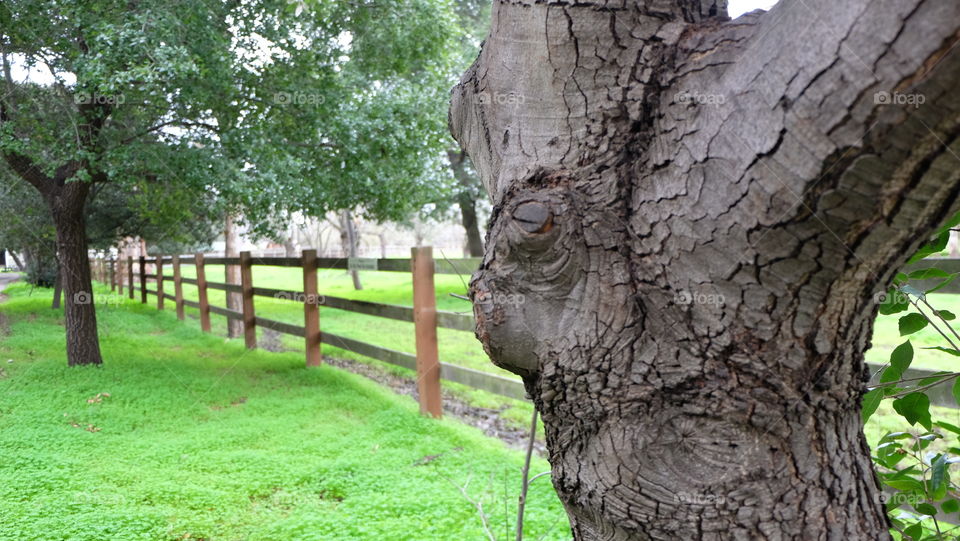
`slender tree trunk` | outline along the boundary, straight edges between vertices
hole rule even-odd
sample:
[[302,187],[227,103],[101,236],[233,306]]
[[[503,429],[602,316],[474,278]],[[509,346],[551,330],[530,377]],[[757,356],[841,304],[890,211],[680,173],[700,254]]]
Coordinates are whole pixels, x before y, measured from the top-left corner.
[[[341,242],[344,247],[345,255],[349,258],[353,258],[357,257],[357,250],[359,242],[351,212],[348,209],[341,212],[340,220],[341,222]],[[359,275],[359,272],[351,269],[350,273],[355,290],[363,290]]]
[[381,258],[387,258],[387,249],[386,236],[385,231],[381,230],[378,234],[378,237],[380,245]]
[[466,234],[466,243],[468,257],[482,257],[484,252],[483,241],[480,231],[476,208],[476,193],[478,189],[479,179],[477,179],[467,171],[466,165],[467,153],[462,151],[448,151],[448,158],[455,177],[461,185],[456,197],[461,213],[461,222]]
[[289,234],[283,238],[283,244],[285,252],[285,257],[297,257],[299,254],[296,246],[294,242],[292,234]]
[[65,302],[66,349],[69,366],[103,364],[100,350],[88,252],[84,214],[86,197],[89,192],[90,184],[85,182],[72,182],[59,187],[46,197],[55,224],[59,265],[60,269],[57,274],[61,281]]
[[63,273],[62,266],[58,264],[58,269],[55,281],[54,288],[54,293],[52,303],[52,309],[58,309],[61,307],[62,291],[63,288],[62,271]]
[[16,253],[11,251],[10,253],[11,257],[16,265],[18,270],[24,270],[25,268],[19,257]]
[[[225,257],[239,257],[239,252],[238,248],[239,240],[233,216],[228,215],[225,222],[224,232],[225,244]],[[226,283],[240,285],[241,282],[239,265],[225,265],[225,275]],[[234,339],[243,335],[243,322],[237,319],[228,318],[227,327],[229,337]],[[236,311],[242,311],[242,297],[239,293],[227,292],[226,297],[227,308]]]
[[960,3],[935,0],[893,0],[880,6],[868,0],[781,2],[766,14],[754,13],[728,23],[723,0],[680,0],[612,5],[605,2],[548,3],[496,0],[491,31],[476,62],[452,94],[451,131],[469,153],[495,206],[484,261],[472,284],[478,335],[493,362],[522,376],[546,427],[553,479],[577,540],[726,539],[889,539],[889,525],[858,416],[868,372],[863,361],[877,309],[877,298],[912,252],[956,209],[960,187]]

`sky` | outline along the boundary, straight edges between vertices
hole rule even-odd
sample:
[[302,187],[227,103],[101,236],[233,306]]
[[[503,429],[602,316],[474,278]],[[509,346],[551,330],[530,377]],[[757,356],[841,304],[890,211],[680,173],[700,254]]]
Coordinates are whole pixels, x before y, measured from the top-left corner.
[[767,10],[775,4],[777,3],[777,0],[729,0],[728,5],[728,11],[731,18],[735,18],[744,13],[757,9]]
[[[762,9],[766,10],[776,4],[778,0],[729,0],[728,5],[728,10],[731,18],[735,18],[747,12],[757,9]],[[13,74],[15,78],[23,80],[28,78],[41,84],[51,84],[52,78],[48,72],[39,68],[34,69],[29,72],[20,65],[14,60],[13,65]],[[67,84],[74,84],[72,74],[65,74]]]

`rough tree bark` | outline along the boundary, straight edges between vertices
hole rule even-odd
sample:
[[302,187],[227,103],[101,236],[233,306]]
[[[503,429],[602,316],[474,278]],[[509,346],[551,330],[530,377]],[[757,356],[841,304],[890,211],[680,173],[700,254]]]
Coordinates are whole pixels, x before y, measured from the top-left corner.
[[[225,248],[224,246],[225,257],[230,257],[235,258],[239,257],[239,252],[238,248],[239,240],[234,219],[232,215],[227,215],[225,223],[224,232]],[[225,277],[226,283],[231,284],[240,285],[241,281],[239,265],[225,265]],[[230,292],[226,292],[226,299],[227,308],[238,312],[242,312],[242,298],[240,293]],[[227,327],[228,333],[228,337],[233,338],[239,337],[243,335],[243,322],[238,319],[228,318]]]
[[887,539],[889,531],[858,417],[866,375],[864,360],[880,293],[909,255],[953,212],[960,187],[960,3],[935,0],[803,0],[728,21],[725,0],[646,0],[558,2],[496,1],[491,30],[481,55],[452,94],[451,131],[470,155],[495,205],[483,264],[471,282],[480,339],[494,362],[521,375],[545,423],[554,484],[567,510],[574,536],[581,540],[714,539]]
[[466,160],[467,156],[465,150],[447,152],[452,171],[461,188],[456,197],[461,213],[461,222],[466,234],[466,250],[469,257],[482,257],[484,252],[482,237],[480,231],[476,208],[475,184],[476,180],[466,169]]

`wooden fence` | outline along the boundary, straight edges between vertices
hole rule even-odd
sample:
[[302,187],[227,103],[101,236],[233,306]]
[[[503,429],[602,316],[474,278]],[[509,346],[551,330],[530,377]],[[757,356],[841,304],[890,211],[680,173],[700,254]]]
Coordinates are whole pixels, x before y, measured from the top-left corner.
[[[196,280],[180,276],[180,256],[117,260],[95,259],[90,261],[96,278],[122,292],[125,275],[130,299],[134,298],[134,289],[140,292],[141,302],[146,303],[148,294],[156,295],[158,309],[164,309],[164,299],[175,303],[178,318],[184,319],[184,305],[199,309],[201,329],[210,332],[210,313],[244,321],[246,347],[256,348],[256,326],[305,338],[307,366],[315,366],[321,363],[320,344],[324,343],[393,364],[416,370],[421,410],[435,416],[440,414],[440,378],[513,398],[523,399],[526,393],[520,381],[438,361],[437,327],[473,332],[474,326],[473,316],[436,310],[433,274],[461,274],[471,272],[479,265],[479,259],[433,260],[431,248],[413,248],[411,259],[354,259],[317,258],[315,251],[305,250],[300,258],[278,257],[251,257],[247,251],[238,258],[204,258],[203,253],[190,256],[196,266]],[[351,263],[366,270],[411,273],[414,292],[414,308],[318,295],[317,269],[349,269]],[[416,335],[416,355],[411,354],[320,331],[318,306],[324,306],[380,317],[414,322]],[[254,300],[256,296],[302,299],[304,306],[304,326],[293,325],[256,316]],[[303,268],[303,291],[290,291],[256,287],[252,283],[252,269],[254,265]],[[204,265],[240,265],[242,284],[238,285],[205,281]],[[243,310],[238,312],[210,305],[207,299],[208,288],[242,294]],[[951,273],[960,273],[960,258],[927,259],[907,267],[905,272],[933,266]],[[949,386],[939,386],[928,391],[933,405],[958,408]],[[199,303],[183,299],[183,283],[197,285],[199,293]],[[168,279],[163,270],[166,265],[172,266],[174,294],[165,293],[164,284]],[[912,368],[905,373],[905,377],[929,377],[937,371]],[[960,293],[960,279],[940,289],[940,293]],[[868,363],[875,383],[882,365]],[[934,287],[938,280],[919,281],[918,287]],[[146,274],[147,264],[155,264],[156,274]],[[155,280],[156,290],[146,289],[147,280]],[[138,274],[140,287],[130,287]],[[136,262],[140,273],[133,271]]]
[[[158,310],[165,310],[165,300],[173,301],[178,319],[185,319],[184,307],[198,308],[201,329],[209,333],[211,314],[242,321],[246,348],[257,348],[257,327],[304,338],[307,367],[321,364],[321,344],[326,344],[416,371],[421,413],[439,417],[442,410],[440,378],[512,398],[525,399],[525,391],[521,381],[439,361],[438,327],[473,332],[475,325],[473,316],[437,310],[434,274],[469,274],[479,266],[479,259],[434,260],[430,246],[411,249],[411,258],[367,259],[320,258],[314,250],[303,250],[301,257],[254,257],[248,252],[241,252],[239,257],[165,256],[123,260],[98,258],[90,261],[95,278],[122,294],[125,283],[131,300],[139,290],[141,302],[147,304],[149,295],[155,295]],[[414,307],[347,299],[319,294],[317,273],[319,269],[354,269],[371,271],[411,273]],[[319,306],[414,323],[416,353],[412,354],[321,331]],[[253,282],[253,266],[295,267],[303,270],[303,289],[299,291],[257,287]],[[294,300],[304,306],[303,325],[296,325],[257,316],[255,300],[258,296]],[[205,269],[209,265],[236,265],[240,267],[241,283],[235,284],[207,281]],[[243,310],[237,311],[208,303],[209,289],[241,294]],[[198,302],[184,299],[183,284],[195,285],[198,290]],[[186,260],[196,266],[196,278],[182,277],[181,264]],[[155,267],[155,273],[147,273],[149,264]],[[172,295],[166,288],[170,281],[173,287]],[[155,283],[155,289],[148,289],[149,282]],[[165,267],[169,267],[173,275],[167,275]],[[133,286],[138,277],[139,287]]]

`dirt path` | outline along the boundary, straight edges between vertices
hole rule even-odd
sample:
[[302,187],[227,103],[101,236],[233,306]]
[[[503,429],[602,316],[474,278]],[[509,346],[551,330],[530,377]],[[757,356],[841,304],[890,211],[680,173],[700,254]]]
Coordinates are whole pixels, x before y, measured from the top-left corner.
[[[488,436],[498,438],[514,448],[522,450],[525,446],[529,435],[527,430],[517,428],[502,418],[499,410],[473,406],[461,399],[447,392],[443,392],[444,413],[474,427],[478,428]],[[351,360],[325,357],[323,362],[369,378],[399,394],[410,396],[417,400],[417,389],[415,380],[398,376],[387,371],[366,363]],[[534,448],[538,453],[545,456],[545,448],[541,435]]]
[[[0,273],[0,292],[2,292],[5,287],[11,283],[20,279],[21,275],[18,273]],[[2,302],[6,297],[0,293],[0,302]]]

